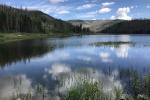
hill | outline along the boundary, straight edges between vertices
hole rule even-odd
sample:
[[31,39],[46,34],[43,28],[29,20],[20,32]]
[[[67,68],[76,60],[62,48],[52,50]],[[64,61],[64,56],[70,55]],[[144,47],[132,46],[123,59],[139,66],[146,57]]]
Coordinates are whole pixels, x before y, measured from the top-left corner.
[[82,24],[83,27],[86,27],[90,29],[90,31],[95,33],[100,32],[105,29],[109,27],[113,26],[113,25],[118,23],[122,21],[120,20],[114,20],[116,21],[112,20],[70,20],[72,21],[68,21],[73,25],[78,25]]
[[91,32],[92,33],[109,33],[122,34],[127,33],[125,34],[136,33],[142,34],[145,33],[150,33],[150,21],[149,19],[137,20],[132,20],[128,21],[122,20],[75,20],[65,21],[58,19],[55,18],[44,13],[40,11],[24,9],[19,9],[4,5],[0,5],[0,32],[3,33],[15,33],[19,32],[24,33],[65,33],[63,34],[72,33],[86,33],[86,34]]
[[46,14],[40,11],[37,11],[25,9],[19,9],[4,5],[0,5],[0,32],[3,33],[13,33],[17,32],[26,33],[47,33],[51,32],[56,33],[60,33],[77,32],[83,32],[83,30],[82,28],[78,26],[74,26],[69,23],[65,21],[63,21],[59,19],[53,18],[53,17]]
[[142,20],[132,20],[128,21],[124,20],[72,20],[67,22],[69,22],[73,25],[80,25],[80,24],[84,27],[85,27],[89,28],[91,32],[96,33],[108,33],[123,34],[125,33],[130,34],[142,34],[142,33],[146,34],[150,33],[150,20],[148,19],[144,19]]
[[114,33],[119,34],[123,33],[130,34],[150,34],[150,20],[146,19],[142,20],[138,20],[124,21],[118,23],[113,25],[110,27],[108,27],[104,29],[101,31],[99,32],[106,33]]

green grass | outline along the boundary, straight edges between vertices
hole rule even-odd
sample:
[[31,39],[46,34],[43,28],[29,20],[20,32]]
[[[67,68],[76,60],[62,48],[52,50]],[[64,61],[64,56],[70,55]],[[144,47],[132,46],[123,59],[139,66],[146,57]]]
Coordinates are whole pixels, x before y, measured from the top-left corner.
[[35,39],[42,38],[46,38],[50,36],[51,35],[46,34],[34,33],[0,33],[0,44],[11,42],[19,41],[24,40]]
[[55,37],[53,38],[58,37],[66,37],[76,35],[78,34],[74,34],[70,32],[69,34],[69,32],[67,33],[68,32],[64,33],[66,32],[62,33],[50,32],[48,34],[38,33],[0,33],[0,44],[11,42],[19,41],[23,40],[38,39],[42,38]]
[[111,46],[118,47],[119,45],[126,44],[133,45],[135,43],[129,42],[125,42],[119,41],[113,42],[109,41],[107,42],[99,42],[90,44],[90,45],[101,46]]
[[83,84],[78,85],[77,87],[74,87],[68,91],[68,93],[65,99],[66,100],[101,100],[102,98],[102,94],[103,94],[99,88],[97,83],[91,83],[84,81]]

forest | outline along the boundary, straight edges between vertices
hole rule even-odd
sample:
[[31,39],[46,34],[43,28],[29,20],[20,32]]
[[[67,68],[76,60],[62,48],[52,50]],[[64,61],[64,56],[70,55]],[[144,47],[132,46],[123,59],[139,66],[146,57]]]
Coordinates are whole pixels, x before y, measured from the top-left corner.
[[137,19],[133,20],[125,21],[120,21],[120,22],[110,26],[106,28],[99,32],[106,33],[111,33],[122,34],[120,33],[124,34],[122,33],[131,34],[149,34],[150,32],[150,20],[148,19]]
[[4,5],[0,5],[0,32],[3,33],[14,33],[18,32],[25,33],[47,33],[51,32],[56,33],[64,33],[74,32],[76,33],[87,32],[90,30],[86,28],[82,28],[82,25],[74,26],[71,24],[67,22],[63,21],[59,19],[56,19],[40,11],[37,11],[25,9],[19,9]]
[[[148,19],[143,19],[127,20],[129,21],[124,20],[100,21],[79,21],[78,24],[75,25],[76,21],[74,22],[73,20],[72,22],[68,21],[64,21],[60,19],[57,19],[44,13],[40,11],[24,9],[19,9],[4,5],[0,5],[0,32],[3,33],[18,33],[16,32],[25,33],[61,33],[65,34],[70,33],[87,33],[85,34],[92,33],[106,33],[125,34],[123,33],[130,34],[146,34],[150,33],[150,20]],[[90,27],[83,27],[87,25],[92,26]]]

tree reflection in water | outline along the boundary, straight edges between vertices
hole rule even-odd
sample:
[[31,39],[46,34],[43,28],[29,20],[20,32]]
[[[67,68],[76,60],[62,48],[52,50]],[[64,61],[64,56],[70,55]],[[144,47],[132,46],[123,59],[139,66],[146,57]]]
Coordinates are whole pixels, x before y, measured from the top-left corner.
[[0,47],[0,65],[1,67],[6,65],[8,66],[19,61],[24,61],[22,62],[31,61],[29,60],[33,57],[43,56],[42,55],[53,49],[53,47],[51,47],[49,43],[49,45],[45,42],[47,41],[41,40],[37,40],[39,41],[34,40],[32,41],[24,41],[15,43],[1,44]]

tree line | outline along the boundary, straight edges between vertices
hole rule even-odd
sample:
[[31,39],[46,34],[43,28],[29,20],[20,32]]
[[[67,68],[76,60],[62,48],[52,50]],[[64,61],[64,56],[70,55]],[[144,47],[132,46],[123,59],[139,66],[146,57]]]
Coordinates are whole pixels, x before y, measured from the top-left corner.
[[124,21],[120,21],[120,22],[110,26],[101,31],[101,32],[106,33],[115,33],[120,34],[124,33],[131,34],[149,34],[150,32],[150,19],[136,19],[134,20]]
[[69,32],[76,32],[78,33],[83,32],[87,32],[90,30],[86,28],[82,28],[82,25],[77,26],[73,26],[73,25],[67,22],[63,21],[59,19],[56,19],[40,11],[36,11],[25,9],[19,9],[4,5],[0,5],[0,32],[14,32],[31,33],[41,33],[58,32],[64,32],[62,33]]

